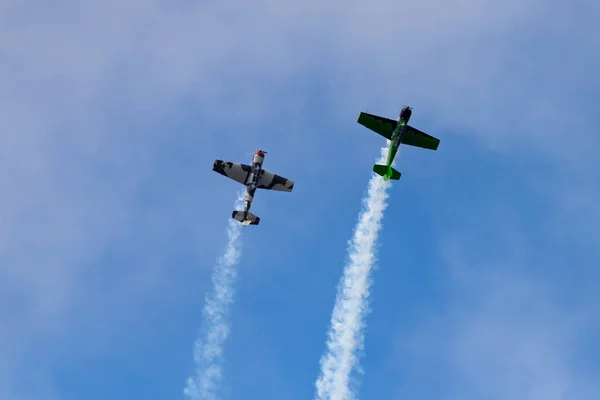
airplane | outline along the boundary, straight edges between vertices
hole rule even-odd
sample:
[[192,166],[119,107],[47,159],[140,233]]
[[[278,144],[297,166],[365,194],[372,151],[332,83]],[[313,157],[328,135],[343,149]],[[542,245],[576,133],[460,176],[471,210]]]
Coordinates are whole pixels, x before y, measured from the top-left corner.
[[402,174],[391,166],[395,156],[401,143],[426,149],[437,150],[440,140],[421,131],[409,125],[407,125],[412,113],[411,107],[406,106],[402,108],[397,121],[366,113],[361,112],[357,121],[360,124],[370,129],[391,141],[391,145],[389,151],[386,165],[375,164],[373,168],[374,172],[383,177],[386,182],[389,179],[398,180]]
[[252,165],[243,164],[215,159],[212,170],[231,179],[247,187],[244,206],[244,210],[234,210],[232,214],[232,218],[240,222],[243,226],[254,225],[258,225],[260,221],[259,217],[249,212],[256,189],[264,189],[291,192],[294,186],[293,181],[267,171],[262,168],[266,152],[260,149],[253,155]]

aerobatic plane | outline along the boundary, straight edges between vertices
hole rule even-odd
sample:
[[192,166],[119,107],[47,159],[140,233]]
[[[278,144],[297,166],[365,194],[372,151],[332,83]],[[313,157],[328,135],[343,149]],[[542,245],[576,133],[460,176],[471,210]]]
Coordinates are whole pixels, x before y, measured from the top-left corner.
[[220,160],[215,160],[213,166],[213,170],[225,176],[234,180],[247,187],[245,197],[244,210],[234,210],[232,214],[232,218],[240,222],[245,226],[259,224],[260,218],[249,212],[256,189],[264,189],[291,192],[294,186],[294,182],[283,177],[264,170],[262,166],[266,152],[262,150],[258,150],[253,156],[252,165],[243,164]]
[[440,140],[421,131],[409,125],[407,125],[412,113],[410,106],[404,106],[401,111],[397,121],[374,115],[362,112],[360,114],[357,122],[362,125],[372,130],[391,141],[388,157],[386,165],[375,164],[373,168],[374,172],[382,176],[384,180],[392,179],[397,181],[402,174],[391,166],[395,156],[401,143],[426,149],[437,150]]

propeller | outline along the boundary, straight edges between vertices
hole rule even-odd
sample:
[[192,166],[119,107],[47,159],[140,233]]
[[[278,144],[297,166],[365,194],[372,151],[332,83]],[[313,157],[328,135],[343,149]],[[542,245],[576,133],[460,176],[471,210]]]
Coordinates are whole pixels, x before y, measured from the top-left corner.
[[247,153],[246,156],[249,157],[253,157],[256,153],[260,151],[261,152],[265,154],[267,154],[267,151],[261,150],[263,149],[259,149],[255,152],[251,153]]

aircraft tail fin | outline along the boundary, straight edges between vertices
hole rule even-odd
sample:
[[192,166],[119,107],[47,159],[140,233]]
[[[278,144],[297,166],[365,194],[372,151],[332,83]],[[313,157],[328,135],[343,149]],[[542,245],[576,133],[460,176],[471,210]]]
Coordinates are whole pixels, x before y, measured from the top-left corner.
[[254,225],[258,225],[260,221],[260,218],[253,214],[249,212],[244,211],[240,211],[234,210],[232,213],[232,218],[240,222],[243,226]]
[[399,180],[401,175],[401,173],[390,166],[379,164],[375,164],[373,167],[373,171],[379,175],[383,177],[383,179],[387,181],[389,179],[395,180]]

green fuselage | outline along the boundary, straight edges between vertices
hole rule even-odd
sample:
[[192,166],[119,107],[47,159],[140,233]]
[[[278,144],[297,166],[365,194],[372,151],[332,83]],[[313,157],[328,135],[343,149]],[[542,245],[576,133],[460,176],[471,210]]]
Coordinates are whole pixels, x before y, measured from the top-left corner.
[[390,149],[388,153],[387,166],[390,168],[397,153],[401,142],[401,138],[403,134],[406,129],[407,123],[403,120],[399,120],[399,121],[392,135]]

